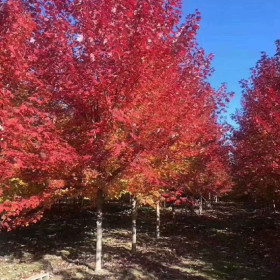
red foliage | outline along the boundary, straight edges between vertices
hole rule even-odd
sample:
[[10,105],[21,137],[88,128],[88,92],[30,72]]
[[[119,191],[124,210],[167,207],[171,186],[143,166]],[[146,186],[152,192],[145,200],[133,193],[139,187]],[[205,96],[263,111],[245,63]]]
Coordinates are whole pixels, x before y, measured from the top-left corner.
[[[0,205],[3,228],[10,228],[35,222],[42,217],[43,211],[63,196],[86,195],[94,199],[98,188],[109,194],[119,193],[124,188],[135,194],[147,195],[171,185],[179,191],[186,188],[200,192],[206,189],[218,192],[228,183],[226,159],[222,159],[222,146],[221,139],[224,129],[217,121],[217,111],[225,106],[224,101],[227,96],[225,90],[216,91],[206,82],[211,70],[212,55],[206,56],[204,50],[199,48],[195,38],[201,16],[199,12],[189,16],[185,24],[179,28],[180,18],[180,1],[138,1],[124,0],[121,4],[111,0],[91,1],[59,1],[19,1],[11,0],[4,4],[2,23],[0,27],[0,135],[0,188],[4,202]],[[173,202],[178,198],[170,197]]]
[[183,203],[187,203],[189,200],[185,197],[180,197],[180,199],[182,202]]
[[176,193],[176,196],[182,196],[183,193],[179,191],[176,191],[175,195]]
[[268,201],[279,199],[280,187],[279,189],[280,161],[280,157],[279,153],[280,145],[280,76],[279,72],[280,52],[280,44],[278,41],[277,46],[278,51],[277,55],[273,57],[268,57],[265,53],[252,71],[252,76],[250,81],[243,81],[244,98],[243,99],[243,112],[235,116],[239,124],[239,129],[235,130],[233,135],[234,161],[233,173],[235,176],[236,185],[234,190],[240,195],[249,195],[255,199],[257,198],[264,199]]
[[165,198],[169,198],[171,196],[167,193],[163,193],[162,196]]
[[175,203],[176,206],[180,206],[182,203],[182,201],[180,200],[176,200]]

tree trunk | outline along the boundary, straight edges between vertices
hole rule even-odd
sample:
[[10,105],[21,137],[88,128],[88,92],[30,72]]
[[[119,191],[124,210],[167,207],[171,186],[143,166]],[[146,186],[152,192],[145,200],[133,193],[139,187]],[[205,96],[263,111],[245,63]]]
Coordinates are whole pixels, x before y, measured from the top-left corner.
[[203,211],[203,204],[202,195],[200,195],[199,208],[199,214],[201,215]]
[[175,224],[176,218],[176,213],[174,204],[172,204],[172,219],[174,224]]
[[160,238],[160,206],[159,202],[157,202],[156,209],[156,238]]
[[80,199],[80,205],[81,211],[83,209],[84,205],[84,196],[81,196]]
[[273,211],[276,212],[276,204],[274,198],[272,202]]
[[102,214],[103,198],[103,194],[102,190],[99,189],[98,191],[97,198],[97,223],[96,221],[97,227],[96,248],[96,264],[95,271],[100,271],[102,268]]
[[206,208],[208,209],[212,209],[211,200],[211,196],[209,192],[209,196],[210,198],[208,200],[206,199],[202,196],[202,198],[205,202]]
[[190,212],[192,216],[196,213],[195,212],[193,204],[191,204],[189,208]]
[[215,203],[218,203],[218,197],[219,196],[215,195]]
[[132,198],[132,251],[131,249],[132,254],[135,254],[136,252],[136,248],[137,232],[136,226],[137,214],[137,200],[134,195]]

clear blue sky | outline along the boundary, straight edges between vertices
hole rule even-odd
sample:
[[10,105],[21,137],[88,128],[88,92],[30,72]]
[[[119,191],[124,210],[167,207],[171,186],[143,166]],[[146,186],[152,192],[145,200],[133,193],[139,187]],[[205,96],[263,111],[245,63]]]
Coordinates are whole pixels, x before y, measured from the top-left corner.
[[[240,108],[241,92],[239,81],[250,76],[250,68],[254,66],[259,59],[261,51],[265,51],[270,55],[274,55],[276,51],[275,46],[275,40],[280,38],[280,0],[183,0],[183,7],[184,15],[192,13],[197,9],[202,13],[202,20],[198,38],[200,46],[204,48],[207,53],[215,53],[215,59],[212,66],[215,68],[215,73],[210,81],[214,87],[219,87],[221,83],[225,82],[228,86],[228,90],[237,93],[229,108],[228,115],[235,113],[236,109]],[[228,116],[228,121],[234,124]]]

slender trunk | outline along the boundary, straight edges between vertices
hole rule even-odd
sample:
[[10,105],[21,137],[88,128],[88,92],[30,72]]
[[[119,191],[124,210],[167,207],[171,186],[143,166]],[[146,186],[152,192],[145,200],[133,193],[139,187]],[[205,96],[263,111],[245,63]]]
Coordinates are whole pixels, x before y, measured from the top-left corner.
[[218,197],[219,196],[215,195],[215,203],[218,203]]
[[172,204],[172,219],[174,224],[175,224],[176,218],[176,213],[174,204]]
[[156,238],[160,238],[160,206],[159,202],[157,202],[156,209]]
[[80,206],[82,210],[84,206],[84,196],[81,196],[80,199]]
[[164,199],[163,203],[163,207],[165,210],[166,206],[166,199]]
[[137,212],[137,200],[134,195],[132,198],[132,251],[131,249],[133,255],[134,254],[136,253],[136,247],[137,233],[136,228]]
[[194,206],[193,201],[194,200],[192,200],[189,206],[189,209],[192,216],[195,214]]
[[102,268],[102,215],[103,195],[102,190],[99,189],[98,191],[97,198],[97,229],[96,248],[96,264],[95,271],[100,271]]
[[273,210],[275,213],[276,211],[276,206],[274,198],[272,202]]
[[203,211],[203,207],[202,203],[203,205],[202,195],[200,195],[199,208],[199,214],[201,215]]
[[[203,197],[202,197],[205,202],[205,204],[206,208],[211,209],[212,209],[211,201],[209,198],[208,200]],[[209,194],[210,199],[211,197],[209,192]]]
[[58,204],[58,208],[59,214],[62,210],[62,205],[61,200],[59,200],[57,206]]

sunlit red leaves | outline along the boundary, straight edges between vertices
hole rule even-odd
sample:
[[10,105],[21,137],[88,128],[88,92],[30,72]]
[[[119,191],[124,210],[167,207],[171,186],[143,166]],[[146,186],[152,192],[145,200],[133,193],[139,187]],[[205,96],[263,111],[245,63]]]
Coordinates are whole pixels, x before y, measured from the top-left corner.
[[233,139],[234,147],[234,172],[236,176],[236,191],[242,192],[263,199],[271,200],[276,199],[279,188],[278,180],[280,173],[278,164],[280,159],[279,157],[280,137],[280,87],[279,64],[279,54],[271,58],[264,54],[252,71],[252,76],[250,81],[243,81],[244,94],[243,107],[244,113],[236,116],[241,129],[235,131]]
[[[226,162],[220,159],[216,148],[225,130],[213,115],[223,106],[227,95],[224,89],[216,92],[206,80],[211,73],[211,56],[207,57],[204,50],[200,49],[195,38],[201,17],[199,12],[189,16],[182,28],[177,27],[180,21],[180,1],[124,1],[120,4],[115,1],[32,1],[32,5],[27,1],[12,1],[8,2],[5,25],[0,26],[0,32],[4,39],[0,41],[0,74],[5,77],[1,80],[0,119],[1,152],[0,163],[1,186],[7,185],[12,178],[20,178],[27,182],[30,194],[19,201],[12,198],[12,204],[19,212],[6,211],[14,220],[13,226],[36,222],[46,208],[56,201],[64,189],[68,189],[65,195],[90,194],[93,199],[98,187],[110,194],[120,192],[122,188],[142,197],[152,196],[162,189],[173,185],[176,189],[188,187],[201,191],[203,183],[217,192],[216,186],[226,182],[226,176],[219,171],[226,166]],[[36,195],[32,190],[33,185],[42,187]]]

